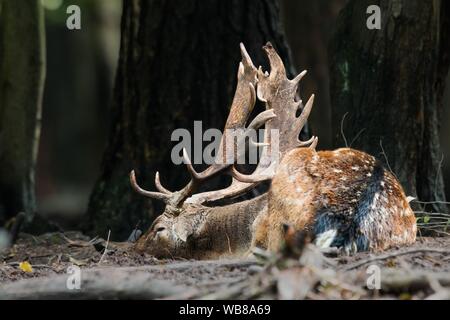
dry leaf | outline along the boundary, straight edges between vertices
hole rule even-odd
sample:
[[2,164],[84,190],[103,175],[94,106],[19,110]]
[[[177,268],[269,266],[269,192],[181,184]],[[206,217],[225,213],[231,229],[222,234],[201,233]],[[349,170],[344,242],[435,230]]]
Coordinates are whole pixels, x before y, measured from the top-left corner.
[[20,262],[19,267],[23,272],[27,272],[29,273],[33,272],[33,269],[31,265],[28,261],[22,261],[24,262]]

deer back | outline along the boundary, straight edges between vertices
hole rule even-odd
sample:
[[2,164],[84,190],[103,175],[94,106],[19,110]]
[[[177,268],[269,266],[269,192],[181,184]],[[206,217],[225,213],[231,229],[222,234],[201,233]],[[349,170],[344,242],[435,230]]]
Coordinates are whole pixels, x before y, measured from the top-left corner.
[[[268,210],[267,221],[272,221],[269,229],[257,233],[266,236],[255,240],[255,243],[274,249],[278,247],[282,238],[280,226],[284,223],[289,223],[299,230],[310,230],[314,235],[316,244],[322,247],[342,247],[348,252],[371,250],[382,250],[394,245],[400,245],[414,242],[416,235],[416,220],[401,186],[393,174],[387,170],[373,157],[363,152],[347,148],[338,149],[334,151],[317,151],[306,148],[290,151],[279,166],[273,179],[268,199]],[[267,224],[262,223],[260,228],[268,228]]]

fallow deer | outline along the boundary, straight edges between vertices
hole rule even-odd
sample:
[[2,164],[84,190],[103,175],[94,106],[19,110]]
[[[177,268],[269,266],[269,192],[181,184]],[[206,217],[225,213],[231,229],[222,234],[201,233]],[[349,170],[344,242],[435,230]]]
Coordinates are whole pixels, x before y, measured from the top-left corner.
[[[225,129],[235,128],[252,129],[264,126],[264,148],[257,167],[251,175],[243,175],[233,165],[220,160],[229,149],[236,154],[235,145],[225,145],[223,136],[216,162],[201,173],[196,172],[190,163],[186,151],[183,155],[192,180],[180,191],[171,192],[162,186],[157,172],[154,181],[159,192],[145,191],[137,183],[133,170],[130,175],[131,186],[141,195],[164,201],[166,205],[164,213],[155,220],[149,230],[136,242],[135,247],[138,251],[145,251],[158,257],[180,257],[204,259],[228,255],[239,256],[251,252],[251,248],[258,247],[274,251],[278,250],[283,241],[283,224],[288,224],[298,230],[305,230],[311,233],[316,245],[323,248],[338,247],[349,253],[368,250],[383,250],[391,246],[410,244],[416,240],[416,220],[401,186],[392,173],[387,170],[373,157],[363,152],[347,148],[330,151],[315,151],[318,138],[313,136],[309,141],[300,141],[298,137],[307,120],[313,104],[313,95],[303,107],[302,101],[296,99],[298,85],[306,70],[292,80],[287,79],[284,63],[269,42],[263,48],[269,59],[270,73],[255,68],[243,45],[241,44],[242,61],[239,66],[237,86]],[[240,195],[249,191],[265,180],[272,180],[269,192],[255,198],[222,206],[209,206],[215,201]],[[231,185],[225,189],[193,194],[201,184],[220,173],[230,173],[233,177]],[[256,97],[266,104],[266,110],[255,117],[248,127],[244,127],[254,107]],[[273,148],[271,134],[275,128],[279,133],[278,148]],[[278,157],[274,157],[274,152],[279,152]],[[300,116],[295,115],[301,110]]]

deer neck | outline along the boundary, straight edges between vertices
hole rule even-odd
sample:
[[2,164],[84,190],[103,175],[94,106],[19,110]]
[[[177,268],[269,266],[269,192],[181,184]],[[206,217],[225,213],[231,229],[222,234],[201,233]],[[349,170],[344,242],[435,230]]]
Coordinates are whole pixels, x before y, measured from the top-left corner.
[[204,213],[204,220],[190,241],[190,250],[195,258],[204,259],[241,256],[249,249],[252,237],[252,224],[256,217],[267,208],[267,196],[264,194],[252,199],[224,206],[208,208]]

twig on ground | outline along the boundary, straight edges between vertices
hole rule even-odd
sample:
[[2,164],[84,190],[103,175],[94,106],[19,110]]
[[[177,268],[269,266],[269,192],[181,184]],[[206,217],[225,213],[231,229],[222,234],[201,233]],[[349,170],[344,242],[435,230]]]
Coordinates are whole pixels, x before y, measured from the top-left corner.
[[119,268],[108,268],[102,267],[83,271],[83,279],[80,290],[68,290],[66,285],[67,281],[67,275],[59,275],[40,278],[21,280],[0,285],[0,300],[35,299],[155,299],[162,298],[167,296],[180,294],[187,291],[187,286],[177,284],[170,280],[162,280],[154,279],[154,275],[148,272],[146,268],[127,267]]
[[420,229],[418,230],[426,230],[433,231],[433,232],[448,236],[450,236],[450,233],[442,230],[440,230],[440,227],[430,226],[422,226],[418,228]]
[[450,202],[444,201],[420,201],[415,199],[410,202],[416,202],[422,204],[443,204],[450,205]]
[[450,254],[450,250],[440,249],[423,248],[421,249],[414,249],[387,254],[369,258],[359,261],[348,266],[343,270],[345,271],[349,271],[357,268],[369,263],[373,262],[380,261],[405,255],[419,253],[435,253]]
[[[415,291],[415,292],[432,289],[433,287],[437,288],[443,286],[450,286],[450,275],[444,271],[439,273],[433,272],[421,271],[405,272],[405,270],[395,269],[396,270],[382,269],[381,286],[382,290],[386,292],[396,292]],[[430,279],[434,280],[430,284]],[[433,297],[432,299],[437,299],[437,297]]]
[[446,217],[450,218],[450,214],[443,213],[437,212],[418,211],[414,211],[415,214],[425,214],[429,216],[433,217],[433,220],[436,217]]
[[98,263],[98,265],[100,265],[102,261],[108,250],[108,246],[111,232],[111,230],[109,230],[108,233],[107,239],[104,251]]
[[446,289],[443,289],[427,297],[426,300],[450,300],[450,290]]

